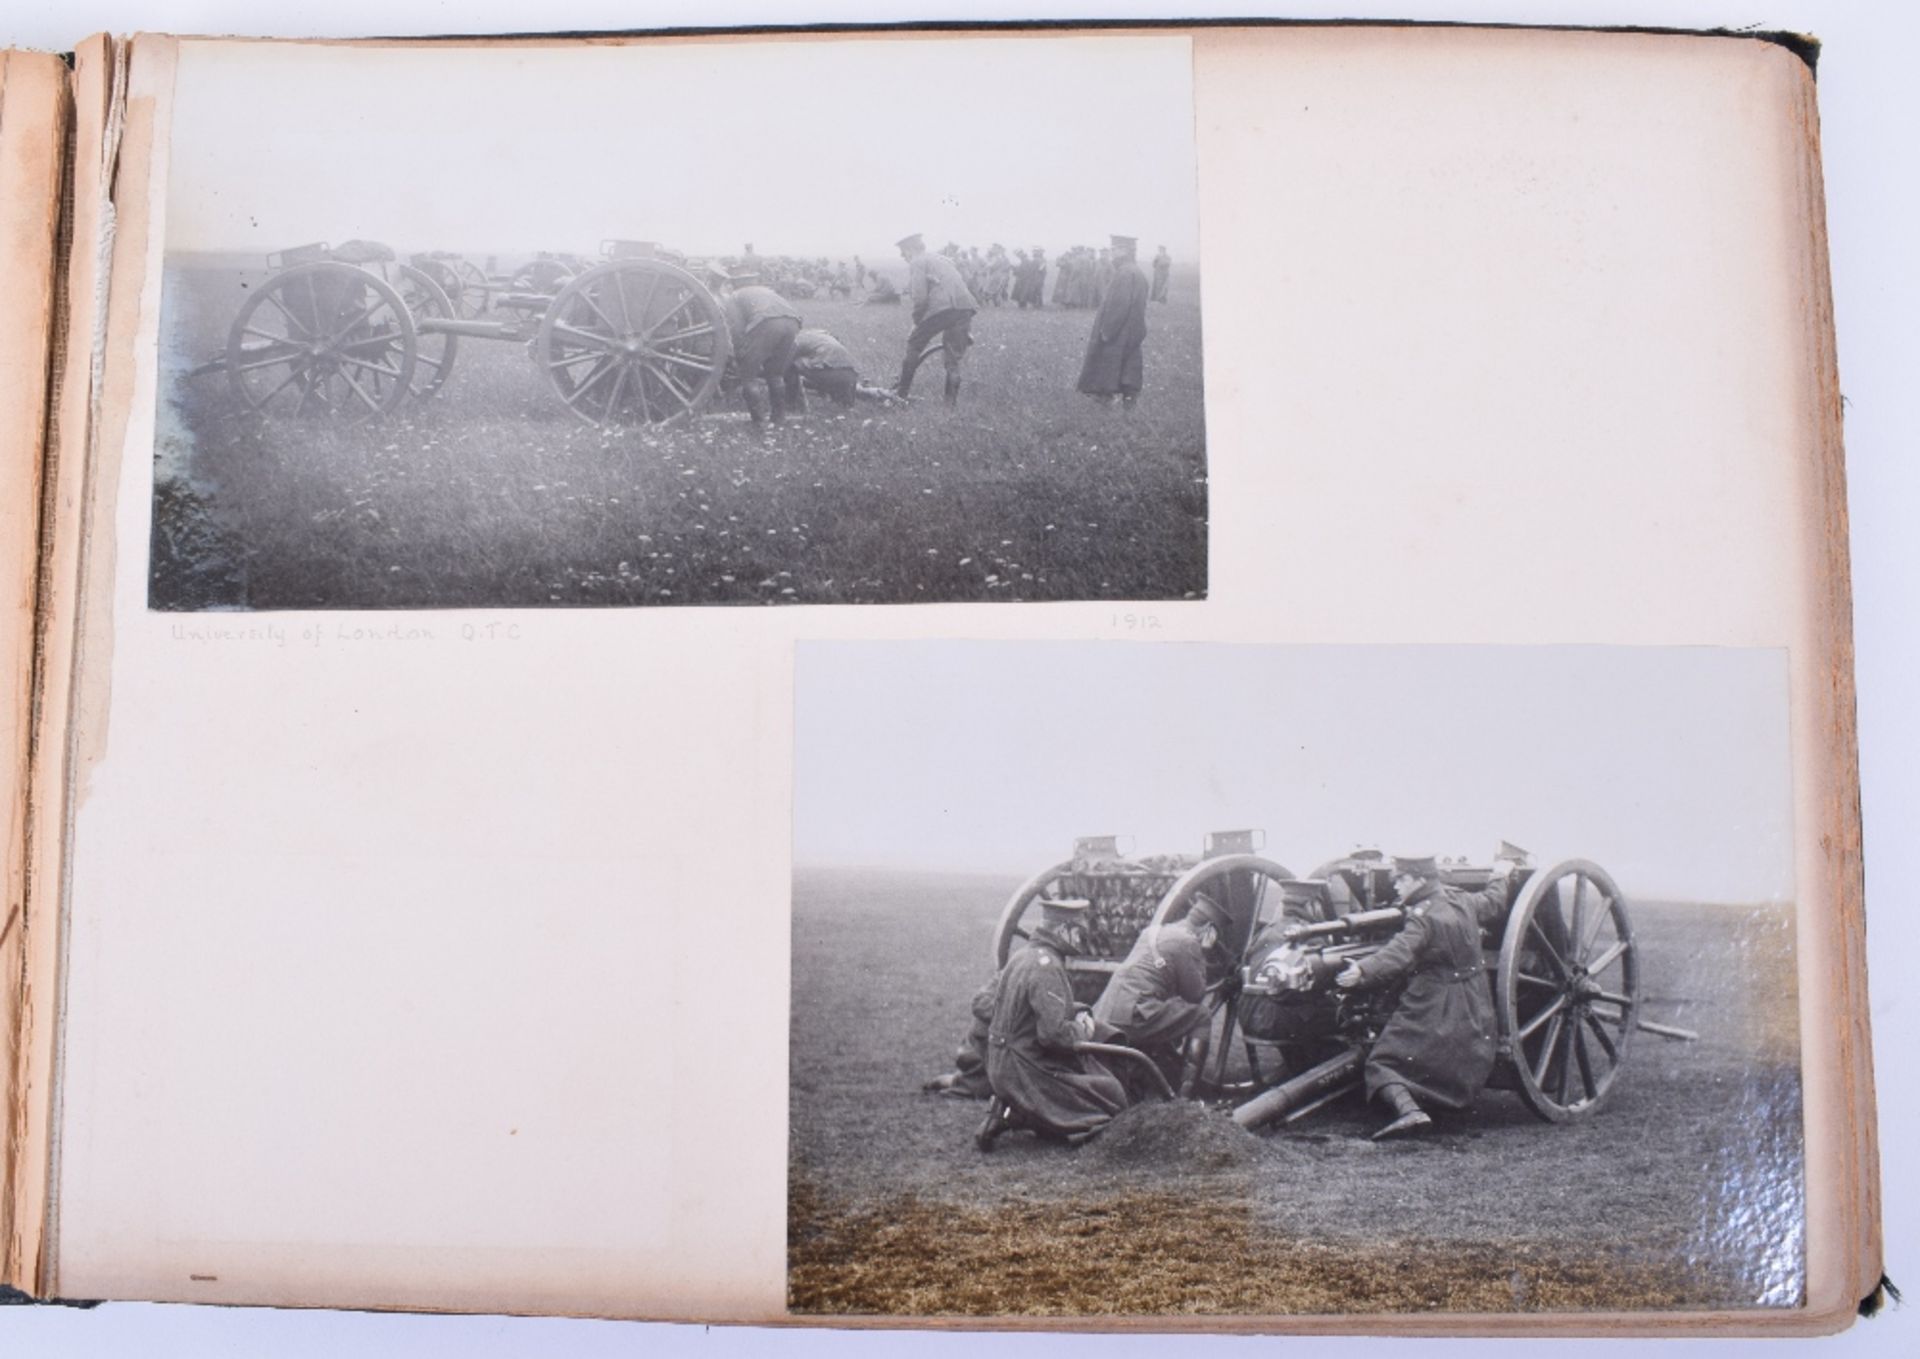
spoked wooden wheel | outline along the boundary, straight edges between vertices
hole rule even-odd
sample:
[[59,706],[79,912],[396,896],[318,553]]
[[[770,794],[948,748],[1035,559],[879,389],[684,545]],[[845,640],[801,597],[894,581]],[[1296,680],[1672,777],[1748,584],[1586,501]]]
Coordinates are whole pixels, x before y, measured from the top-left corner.
[[290,268],[273,275],[242,307],[230,328],[226,359],[231,390],[248,409],[272,416],[316,416],[350,425],[394,410],[409,394],[417,359],[417,334],[410,312],[398,291],[373,274],[351,264],[324,262]]
[[470,261],[461,256],[445,261],[455,278],[457,291],[449,290],[449,297],[461,318],[470,319],[484,315],[490,308],[492,290],[484,273]]
[[1283,896],[1278,883],[1293,876],[1290,870],[1276,862],[1251,854],[1230,854],[1200,862],[1176,879],[1167,889],[1152,920],[1155,926],[1185,917],[1197,899],[1204,896],[1225,909],[1233,925],[1223,933],[1225,943],[1236,960],[1243,954],[1259,924],[1276,916]]
[[993,941],[993,965],[996,971],[1004,967],[1016,943],[1024,943],[1041,918],[1038,903],[1042,897],[1070,897],[1076,894],[1077,886],[1073,880],[1073,863],[1066,860],[1031,876],[1014,892],[1002,910]]
[[624,260],[601,265],[576,276],[560,292],[541,322],[535,356],[569,410],[588,423],[603,425],[658,422],[699,412],[717,393],[730,353],[726,322],[718,303],[690,273],[659,260]]
[[[1091,915],[1112,917],[1116,929],[1125,930],[1123,918],[1131,914],[1124,894],[1136,887],[1152,894],[1160,881],[1150,877],[1105,877],[1078,871],[1076,863],[1067,860],[1033,875],[1014,892],[1003,909],[993,939],[994,970],[1002,969],[1017,947],[1023,946],[1041,920],[1040,900],[1044,897],[1100,899]],[[1107,939],[1108,932],[1097,918],[1087,921],[1089,954],[1064,959],[1076,999],[1089,1005],[1098,998],[1133,939]],[[1151,903],[1140,901],[1139,918],[1143,923]]]
[[1502,941],[1495,991],[1504,1052],[1509,1053],[1520,1095],[1538,1116],[1554,1123],[1582,1117],[1597,1110],[1612,1090],[1630,1047],[1640,1001],[1640,980],[1636,945],[1623,896],[1606,871],[1586,860],[1569,860],[1532,876],[1513,906]]
[[455,319],[455,305],[429,271],[403,264],[395,266],[389,280],[399,293],[415,321],[417,338],[415,368],[410,385],[412,396],[424,398],[438,393],[450,374],[458,348],[458,336],[425,328],[419,323],[431,319]]
[[[1155,927],[1184,918],[1203,897],[1223,908],[1231,921],[1221,940],[1230,959],[1229,976],[1243,964],[1248,945],[1261,926],[1279,915],[1283,896],[1279,883],[1294,876],[1286,866],[1254,854],[1229,854],[1200,862],[1176,879],[1167,889],[1152,919]],[[1201,1099],[1237,1098],[1264,1083],[1251,1050],[1244,1054],[1238,1050],[1245,1045],[1238,1021],[1239,998],[1236,994],[1215,1007],[1201,1028],[1201,1046],[1189,1049],[1187,1067],[1182,1080],[1182,1093]]]

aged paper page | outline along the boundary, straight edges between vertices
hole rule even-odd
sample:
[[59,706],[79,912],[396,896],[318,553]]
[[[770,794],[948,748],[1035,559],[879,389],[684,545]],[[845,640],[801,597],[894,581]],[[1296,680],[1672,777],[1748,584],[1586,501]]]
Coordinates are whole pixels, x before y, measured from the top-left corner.
[[[1205,333],[1208,546],[1205,599],[1033,605],[173,614],[148,610],[157,379],[171,130],[194,89],[232,70],[296,62],[345,88],[369,71],[428,90],[447,49],[288,49],[146,39],[137,43],[119,189],[112,330],[133,348],[107,371],[75,731],[55,1287],[66,1295],[764,1320],[784,1315],[793,644],[800,638],[1550,644],[1783,648],[1791,697],[1801,993],[1832,985],[1852,860],[1831,759],[1851,738],[1824,667],[1840,650],[1825,547],[1839,503],[1824,463],[1830,358],[1816,340],[1825,273],[1805,216],[1817,196],[1805,65],[1764,43],[1603,35],[1344,29],[1201,33],[1191,42]],[[1858,1296],[1840,1238],[1858,1170],[1842,1156],[1809,1177],[1807,1307],[1827,1319]],[[1831,1027],[1804,1026],[1808,1109],[1831,1119],[1855,1065]],[[528,61],[594,58],[593,79],[615,79],[617,46],[558,54],[533,44]],[[1557,548],[1512,555],[1550,526]],[[1343,515],[1357,506],[1370,527],[1356,544]]]
[[27,769],[40,491],[51,360],[55,339],[55,255],[68,115],[67,73],[57,57],[9,50],[0,55],[0,245],[8,287],[0,303],[0,696],[6,726],[0,741],[0,797],[4,802],[4,898],[0,902],[0,1284],[21,1281],[12,1218],[16,1174],[27,1129],[18,1043],[22,1023]]

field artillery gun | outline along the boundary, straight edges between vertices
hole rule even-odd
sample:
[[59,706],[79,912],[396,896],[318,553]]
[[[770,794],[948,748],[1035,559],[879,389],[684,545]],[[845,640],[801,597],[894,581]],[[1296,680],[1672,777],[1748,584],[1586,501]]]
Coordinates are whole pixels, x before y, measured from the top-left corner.
[[447,295],[455,319],[471,319],[483,315],[490,307],[494,286],[478,266],[456,252],[444,251],[418,252],[409,258],[408,264],[426,275]]
[[[1221,939],[1232,966],[1211,989],[1212,1013],[1189,1041],[1179,1094],[1227,1106],[1243,1127],[1301,1118],[1355,1088],[1373,1043],[1395,1010],[1399,987],[1341,991],[1332,979],[1348,962],[1374,954],[1402,929],[1407,915],[1393,900],[1391,859],[1365,850],[1325,863],[1304,881],[1261,853],[1259,831],[1211,834],[1200,856],[1126,857],[1113,836],[1077,840],[1074,855],[1022,883],[1003,909],[993,943],[998,968],[1025,937],[1043,896],[1088,899],[1091,952],[1065,962],[1077,999],[1092,1004],[1144,929],[1183,918],[1204,897],[1223,909],[1229,920]],[[1513,1090],[1543,1121],[1565,1122],[1595,1113],[1614,1089],[1637,1030],[1685,1040],[1697,1035],[1642,1018],[1640,955],[1624,895],[1603,867],[1578,858],[1537,870],[1525,852],[1504,844],[1495,859],[1508,861],[1503,906],[1482,929],[1485,975],[1497,1021],[1494,1087]],[[1479,893],[1496,881],[1493,866],[1442,860],[1441,877],[1446,886]]]
[[461,309],[423,262],[447,264],[422,255],[405,264],[379,243],[313,244],[270,256],[267,282],[253,290],[231,324],[225,353],[188,374],[225,370],[234,397],[245,409],[269,417],[318,416],[347,425],[390,414],[407,401],[438,394],[451,372],[461,339],[522,343],[567,410],[585,422],[603,427],[677,420],[702,412],[717,394],[732,351],[719,301],[669,253],[645,242],[603,243],[603,262],[554,274],[552,292],[511,291],[492,297],[493,315],[461,315]]

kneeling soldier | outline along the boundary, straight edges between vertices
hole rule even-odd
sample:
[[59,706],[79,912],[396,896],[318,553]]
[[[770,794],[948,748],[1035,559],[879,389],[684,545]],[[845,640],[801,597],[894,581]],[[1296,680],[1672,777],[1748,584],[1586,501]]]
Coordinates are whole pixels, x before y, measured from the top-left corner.
[[803,385],[827,396],[838,406],[852,407],[858,398],[892,405],[900,400],[892,391],[862,381],[849,351],[836,337],[824,329],[809,328],[800,330],[795,340],[792,362],[786,373],[786,397],[790,408],[799,411],[806,409]]
[[1388,1106],[1390,1121],[1373,1135],[1377,1140],[1423,1129],[1432,1123],[1421,1102],[1452,1108],[1467,1108],[1492,1074],[1496,1054],[1495,1015],[1482,961],[1481,928],[1498,921],[1507,906],[1507,881],[1514,865],[1502,860],[1488,889],[1474,894],[1443,886],[1434,858],[1395,858],[1393,886],[1398,903],[1407,910],[1406,922],[1399,932],[1372,956],[1349,963],[1334,979],[1344,989],[1381,986],[1411,974],[1396,1008],[1370,1052],[1364,1072],[1367,1095]]
[[1181,1082],[1185,1040],[1210,1016],[1206,1000],[1209,983],[1225,974],[1227,962],[1222,933],[1229,923],[1226,910],[1205,897],[1197,898],[1185,918],[1144,928],[1092,1011],[1102,1037],[1139,1049],[1152,1059],[1176,1090]]
[[1042,919],[1023,949],[1013,955],[1000,973],[989,1030],[987,1073],[994,1098],[974,1140],[983,1152],[1016,1121],[1042,1135],[1078,1144],[1096,1135],[1127,1102],[1121,1082],[1077,1051],[1078,1045],[1093,1038],[1094,1022],[1088,1009],[1075,1001],[1065,959],[1087,951],[1084,920],[1091,903],[1084,900],[1041,898]]

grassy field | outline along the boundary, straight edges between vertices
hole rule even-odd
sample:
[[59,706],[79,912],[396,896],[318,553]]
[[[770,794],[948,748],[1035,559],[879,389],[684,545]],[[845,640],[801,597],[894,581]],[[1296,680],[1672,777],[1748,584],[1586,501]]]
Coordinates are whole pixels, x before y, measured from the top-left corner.
[[983,1106],[919,1094],[919,1082],[945,1068],[967,1022],[967,1000],[986,974],[994,919],[1013,882],[991,878],[826,870],[799,873],[794,891],[788,1302],[796,1311],[843,1314],[1053,1314],[1494,1311],[1790,1305],[1801,1297],[1801,1139],[1791,935],[1780,913],[1636,903],[1647,1017],[1700,1030],[1701,1042],[1681,1045],[1640,1034],[1612,1099],[1596,1116],[1556,1126],[1537,1121],[1513,1095],[1495,1091],[1424,1139],[1378,1144],[1366,1139],[1379,1117],[1356,1100],[1333,1106],[1284,1132],[1257,1136],[1196,1105],[1136,1107],[1078,1151],[1015,1133],[983,1156],[970,1143]]
[[[380,422],[338,430],[315,418],[264,425],[239,409],[221,372],[186,378],[187,369],[222,352],[230,319],[263,276],[227,269],[170,267],[166,279],[150,602],[155,609],[836,603],[1179,598],[1205,595],[1207,516],[1199,309],[1191,300],[1153,308],[1146,351],[1146,395],[1130,418],[1073,392],[1089,323],[1088,312],[991,310],[978,317],[961,406],[942,408],[938,364],[922,372],[913,405],[896,410],[863,403],[847,414],[823,402],[762,441],[731,404],[689,427],[602,432],[571,417],[519,344],[465,340],[444,389]],[[806,321],[839,335],[871,381],[892,382],[909,327],[905,308],[807,301]]]

